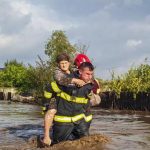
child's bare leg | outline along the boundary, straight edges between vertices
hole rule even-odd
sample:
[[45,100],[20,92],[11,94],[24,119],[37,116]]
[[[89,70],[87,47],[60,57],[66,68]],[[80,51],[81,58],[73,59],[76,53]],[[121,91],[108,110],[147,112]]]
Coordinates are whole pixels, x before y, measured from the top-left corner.
[[44,137],[43,142],[46,144],[50,145],[51,143],[51,139],[49,135],[50,129],[53,123],[53,120],[56,113],[57,112],[56,109],[51,109],[47,111],[44,118]]

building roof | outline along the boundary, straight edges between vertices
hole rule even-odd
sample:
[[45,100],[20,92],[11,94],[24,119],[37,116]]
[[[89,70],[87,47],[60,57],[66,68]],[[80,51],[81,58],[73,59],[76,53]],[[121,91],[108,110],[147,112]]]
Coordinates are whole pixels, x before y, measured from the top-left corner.
[[0,68],[0,70],[4,70],[4,68]]

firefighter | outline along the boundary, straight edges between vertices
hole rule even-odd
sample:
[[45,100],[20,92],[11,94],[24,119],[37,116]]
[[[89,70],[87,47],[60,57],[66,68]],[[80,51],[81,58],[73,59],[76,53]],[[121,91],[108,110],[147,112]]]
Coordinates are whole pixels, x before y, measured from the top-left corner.
[[[100,104],[101,100],[99,93],[100,95],[100,87],[99,82],[98,80],[93,77],[95,76],[93,76],[90,82],[93,84],[93,87],[89,95],[90,102],[89,105],[83,106],[85,110],[85,114],[87,118],[91,116],[92,115],[90,107],[91,109],[91,106],[95,106]],[[80,76],[79,72],[78,68],[79,69],[81,64],[85,62],[87,62],[91,63],[90,59],[84,54],[78,54],[75,59],[74,62],[75,67],[77,68],[75,72],[76,74],[76,78],[78,75],[78,77]],[[87,132],[89,132],[89,128],[90,128],[91,122],[93,120],[91,120],[87,122],[87,128],[88,126],[87,130],[88,130]]]
[[[78,70],[75,74],[76,74],[75,78],[71,78],[67,77],[67,74],[71,73],[70,72],[68,68],[69,68],[69,58],[66,54],[62,54],[57,57],[57,62],[59,65],[59,67],[57,67],[54,74],[54,78],[60,85],[64,85],[66,86],[73,83],[79,86],[81,86],[85,85],[85,82],[82,80],[76,78],[79,78],[79,74]],[[51,141],[49,137],[49,129],[52,124],[53,118],[56,112],[56,109],[55,98],[52,98],[51,101],[49,109],[49,114],[48,112],[45,116],[45,131],[44,138],[43,142],[47,144],[49,143],[50,145]],[[94,86],[93,91],[90,98],[91,99],[90,102],[92,105],[96,105],[100,103],[100,99],[98,93],[99,85],[95,81],[97,80],[93,80]],[[79,67],[83,62],[87,62],[91,63],[91,62],[86,55],[82,54],[79,54],[75,59],[75,65],[76,65],[78,69]],[[87,118],[91,118],[90,105],[88,104],[83,107],[86,111],[85,113],[86,117]],[[87,133],[89,128],[91,120],[89,120],[90,121],[87,121],[88,128],[87,129]],[[87,81],[90,82],[92,81]],[[96,85],[98,86],[95,86]],[[50,121],[47,121],[48,120]]]
[[[93,84],[90,82],[93,76],[93,72],[94,68],[92,64],[88,62],[85,62],[80,65],[79,70],[79,76],[83,81],[87,83],[87,84],[81,87],[73,86],[67,87],[60,85],[55,82],[53,82],[46,87],[45,93],[50,100],[54,95],[56,97],[57,107],[57,111],[54,118],[53,135],[54,144],[65,140],[73,139],[77,139],[83,136],[88,135],[87,122],[91,121],[92,120],[92,116],[91,115],[87,117],[86,116],[84,107],[88,106],[90,102],[89,101],[88,95],[90,94],[92,87],[93,89]],[[76,76],[72,74],[75,78]]]

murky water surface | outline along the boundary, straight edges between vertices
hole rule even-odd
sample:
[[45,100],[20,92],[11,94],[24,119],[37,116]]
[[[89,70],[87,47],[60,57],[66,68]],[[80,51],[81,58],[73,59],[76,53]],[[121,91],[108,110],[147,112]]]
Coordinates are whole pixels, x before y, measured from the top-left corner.
[[[126,112],[120,111],[100,110],[98,107],[97,109],[93,109],[94,117],[90,130],[91,134],[97,133],[103,134],[111,138],[111,142],[105,146],[105,149],[112,150],[119,150],[123,149],[130,150],[150,150],[150,113],[142,112]],[[30,137],[39,135],[43,134],[43,117],[40,113],[40,107],[26,104],[12,103],[5,102],[0,100],[0,149],[14,149],[18,147],[25,147],[32,150],[32,145],[29,145],[27,141]]]

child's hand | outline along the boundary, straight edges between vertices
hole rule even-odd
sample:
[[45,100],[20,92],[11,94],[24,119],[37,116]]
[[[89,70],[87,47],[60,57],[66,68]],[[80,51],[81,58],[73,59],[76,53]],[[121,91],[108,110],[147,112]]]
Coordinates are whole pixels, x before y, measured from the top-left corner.
[[83,80],[79,79],[73,78],[73,80],[72,80],[74,84],[75,84],[80,87],[84,86],[86,84]]

